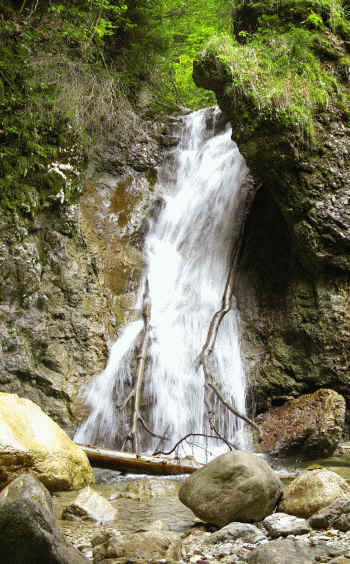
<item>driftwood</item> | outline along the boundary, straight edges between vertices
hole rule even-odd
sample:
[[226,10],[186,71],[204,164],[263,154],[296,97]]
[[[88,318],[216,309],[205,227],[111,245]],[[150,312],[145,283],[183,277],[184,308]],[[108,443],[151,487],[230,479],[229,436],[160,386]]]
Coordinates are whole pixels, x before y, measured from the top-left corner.
[[125,471],[125,472],[155,475],[170,475],[189,474],[194,472],[202,466],[193,466],[189,464],[184,460],[183,462],[172,459],[166,459],[156,456],[152,456],[141,454],[121,452],[108,449],[79,444],[80,448],[84,451],[93,467],[104,468],[111,470]]

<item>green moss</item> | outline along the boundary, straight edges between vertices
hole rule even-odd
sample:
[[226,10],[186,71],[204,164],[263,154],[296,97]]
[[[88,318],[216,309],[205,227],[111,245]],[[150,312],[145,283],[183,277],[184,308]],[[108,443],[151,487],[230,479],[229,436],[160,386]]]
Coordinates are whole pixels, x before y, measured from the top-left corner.
[[[216,70],[220,77],[226,97],[230,95],[241,121],[246,108],[250,116],[257,116],[254,124],[245,123],[245,128],[256,127],[262,122],[276,123],[296,132],[302,141],[312,141],[317,135],[317,116],[333,102],[340,103],[344,93],[344,83],[348,80],[349,62],[341,37],[349,34],[350,26],[340,1],[320,0],[301,1],[297,0],[263,1],[247,1],[235,3],[234,21],[235,39],[227,35],[210,39],[204,57],[216,58]],[[347,105],[344,100],[344,113]]]

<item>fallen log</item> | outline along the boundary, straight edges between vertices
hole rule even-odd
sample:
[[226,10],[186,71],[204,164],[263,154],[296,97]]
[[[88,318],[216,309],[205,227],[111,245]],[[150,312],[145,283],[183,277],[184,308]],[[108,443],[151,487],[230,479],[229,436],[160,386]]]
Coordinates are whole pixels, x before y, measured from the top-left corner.
[[172,475],[189,474],[194,472],[201,467],[200,465],[192,466],[185,460],[183,464],[173,459],[168,459],[156,456],[115,451],[110,449],[94,447],[89,445],[77,444],[84,451],[93,467],[136,473],[154,475]]

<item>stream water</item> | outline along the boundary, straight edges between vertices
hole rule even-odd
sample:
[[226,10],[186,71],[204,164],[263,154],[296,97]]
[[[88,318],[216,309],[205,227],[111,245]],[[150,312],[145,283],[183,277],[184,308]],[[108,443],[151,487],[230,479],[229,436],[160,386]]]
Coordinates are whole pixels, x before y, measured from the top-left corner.
[[[145,273],[139,289],[138,307],[142,311],[146,283],[149,287],[150,319],[150,336],[144,382],[142,410],[148,426],[159,435],[165,435],[170,439],[162,442],[144,431],[141,438],[141,450],[146,452],[158,447],[166,450],[188,433],[210,433],[204,395],[204,378],[199,361],[199,356],[205,342],[212,317],[220,308],[233,250],[238,241],[246,205],[247,191],[245,184],[247,168],[236,146],[232,141],[230,128],[218,128],[219,110],[210,108],[183,117],[181,140],[159,171],[156,189],[163,199],[162,209],[151,225],[145,243]],[[74,437],[77,442],[120,448],[122,438],[127,435],[130,423],[130,410],[118,410],[116,406],[129,394],[135,377],[137,357],[145,324],[142,319],[129,324],[111,348],[106,369],[95,378],[88,392],[86,400],[90,408],[90,415]],[[245,413],[245,380],[240,350],[238,316],[234,302],[232,309],[224,318],[219,330],[214,351],[210,358],[210,366],[216,384],[226,399],[240,411]],[[215,401],[215,423],[220,433],[240,447],[244,447],[244,431],[242,423]],[[219,440],[195,438],[195,444],[183,443],[181,455],[194,455],[197,459],[205,461],[227,449]]]

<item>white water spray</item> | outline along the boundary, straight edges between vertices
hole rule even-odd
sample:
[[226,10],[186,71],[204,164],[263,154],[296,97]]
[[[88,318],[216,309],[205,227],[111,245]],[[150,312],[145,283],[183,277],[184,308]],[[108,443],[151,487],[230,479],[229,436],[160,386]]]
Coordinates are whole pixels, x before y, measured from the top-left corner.
[[[141,310],[145,279],[149,284],[149,298],[151,306],[151,331],[147,365],[144,382],[144,418],[156,434],[170,437],[159,445],[159,440],[144,434],[140,441],[143,452],[160,446],[167,451],[175,442],[188,433],[210,434],[204,399],[204,377],[199,362],[199,356],[207,337],[209,325],[213,315],[220,307],[227,277],[230,268],[233,247],[238,244],[247,191],[243,182],[247,175],[247,169],[237,148],[231,139],[230,129],[214,136],[213,127],[220,110],[209,109],[196,112],[184,117],[181,141],[172,156],[174,165],[164,164],[159,173],[158,189],[164,197],[164,206],[151,228],[145,242],[146,270],[139,294],[139,306]],[[144,321],[137,321],[125,327],[121,336],[112,347],[106,369],[96,377],[88,393],[87,400],[91,410],[89,417],[74,437],[77,442],[118,447],[127,434],[128,424],[126,410],[118,410],[116,405],[122,403],[132,385],[136,370],[136,355]],[[232,309],[224,318],[219,330],[214,351],[210,358],[210,367],[216,384],[228,401],[245,414],[245,391],[244,374],[240,352],[237,314],[234,302]],[[215,423],[221,434],[242,447],[244,442],[243,423],[216,402],[215,409]],[[213,457],[227,448],[219,440],[196,439],[195,452],[187,446],[185,452],[203,460],[202,449],[207,447]],[[212,125],[211,131],[206,127],[209,120]]]

